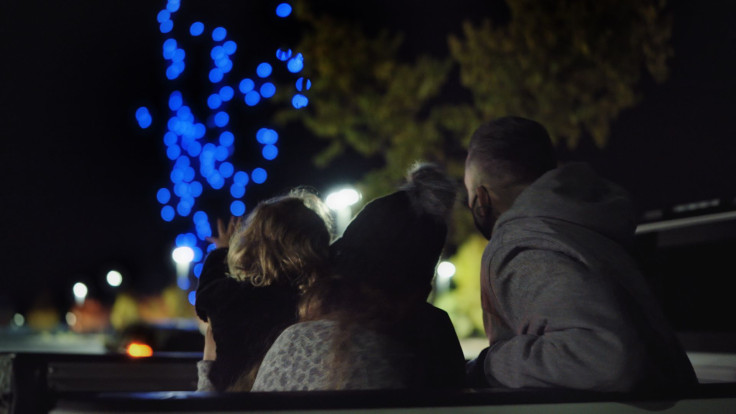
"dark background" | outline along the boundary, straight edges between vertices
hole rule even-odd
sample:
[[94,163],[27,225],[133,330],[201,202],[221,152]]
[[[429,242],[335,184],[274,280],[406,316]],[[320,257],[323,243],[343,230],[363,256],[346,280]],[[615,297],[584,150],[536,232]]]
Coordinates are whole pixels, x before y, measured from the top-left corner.
[[[130,288],[143,292],[154,292],[173,281],[174,269],[170,256],[176,234],[189,229],[161,221],[155,190],[167,184],[170,165],[165,156],[160,130],[137,128],[134,116],[136,107],[147,105],[158,122],[156,108],[164,108],[171,85],[166,79],[156,15],[166,1],[135,0],[121,1],[45,1],[11,0],[0,3],[0,224],[0,302],[23,312],[42,290],[54,292],[57,301],[69,301],[73,282],[85,280],[93,292],[109,268],[121,269]],[[736,1],[672,1],[674,54],[669,80],[659,85],[644,79],[638,89],[643,98],[638,106],[625,111],[614,124],[608,147],[601,151],[585,140],[576,151],[560,149],[564,158],[590,161],[604,175],[631,190],[642,212],[681,203],[722,197],[732,203],[736,194],[736,128],[732,122],[736,105],[736,28],[732,23]],[[384,25],[407,34],[402,52],[409,58],[420,53],[446,54],[446,34],[459,33],[462,20],[504,13],[502,1],[460,1],[413,1],[319,2],[322,7],[339,7],[338,12],[361,18],[368,30]],[[294,44],[298,27],[269,19],[277,2],[207,1],[182,0],[182,7],[173,20],[187,24],[200,19],[209,28],[222,25],[239,44],[234,67],[244,69],[274,48],[260,41],[277,37],[287,44]],[[325,192],[336,185],[357,180],[372,164],[349,156],[324,170],[315,169],[309,159],[322,145],[296,127],[282,132],[281,155],[271,166],[269,181],[246,195],[248,205],[297,184],[307,184]],[[215,196],[202,201],[210,217],[227,216],[227,202]],[[187,65],[196,65],[197,45],[187,48]],[[183,86],[194,79],[185,79],[173,84]]]

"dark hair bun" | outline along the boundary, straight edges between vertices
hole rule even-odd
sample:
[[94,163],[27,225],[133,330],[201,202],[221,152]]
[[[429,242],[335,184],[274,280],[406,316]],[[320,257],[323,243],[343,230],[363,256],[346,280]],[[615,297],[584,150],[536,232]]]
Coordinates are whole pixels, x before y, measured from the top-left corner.
[[438,165],[426,163],[417,163],[408,171],[407,182],[401,189],[407,192],[415,210],[421,214],[426,214],[442,218],[446,218],[453,206],[457,191],[456,185]]

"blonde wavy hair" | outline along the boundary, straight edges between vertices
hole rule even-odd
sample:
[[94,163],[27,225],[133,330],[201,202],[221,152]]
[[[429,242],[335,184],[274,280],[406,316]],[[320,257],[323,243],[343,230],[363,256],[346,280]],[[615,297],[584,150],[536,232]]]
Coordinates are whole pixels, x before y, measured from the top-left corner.
[[326,274],[329,268],[329,246],[331,239],[332,220],[328,207],[312,192],[302,188],[290,191],[287,195],[260,202],[247,218],[244,225],[235,231],[231,238],[227,261],[231,277],[258,287],[280,284],[294,286],[303,291],[322,275]]

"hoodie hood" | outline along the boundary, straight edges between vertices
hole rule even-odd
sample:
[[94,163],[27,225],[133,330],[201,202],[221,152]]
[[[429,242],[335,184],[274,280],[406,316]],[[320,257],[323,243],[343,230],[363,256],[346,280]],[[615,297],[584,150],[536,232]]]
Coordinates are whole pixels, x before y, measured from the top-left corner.
[[628,246],[633,238],[635,228],[634,209],[628,193],[622,188],[600,177],[587,163],[571,163],[547,172],[528,187],[519,195],[509,210],[500,216],[494,228],[500,227],[510,222],[521,219],[540,219],[544,221],[560,221],[584,227]]

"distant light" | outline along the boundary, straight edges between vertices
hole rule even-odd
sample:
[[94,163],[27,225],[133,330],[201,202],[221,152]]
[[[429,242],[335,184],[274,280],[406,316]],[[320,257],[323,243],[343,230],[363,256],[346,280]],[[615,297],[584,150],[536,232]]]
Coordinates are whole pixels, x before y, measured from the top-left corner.
[[193,142],[188,146],[187,151],[190,156],[195,157],[199,155],[201,151],[202,147],[202,145],[198,142]]
[[234,135],[229,131],[225,131],[221,133],[219,137],[219,141],[220,145],[228,147],[234,144]]
[[285,61],[292,57],[293,53],[291,49],[283,50],[285,49],[277,49],[276,54],[277,59],[281,61]]
[[193,222],[196,224],[205,223],[208,221],[208,217],[206,213],[202,211],[198,211],[193,214]]
[[282,3],[277,6],[276,11],[276,15],[282,18],[288,17],[291,13],[292,11],[292,7],[287,3]]
[[227,147],[225,147],[220,145],[216,147],[215,152],[215,158],[216,160],[221,162],[227,159],[229,155],[229,151],[228,151]]
[[241,93],[245,94],[248,92],[253,90],[255,85],[253,81],[254,80],[248,79],[250,78],[246,78],[241,81],[239,85],[239,89]]
[[169,0],[166,7],[171,12],[175,12],[179,10],[180,6],[180,1],[178,0]]
[[438,264],[436,271],[438,276],[443,279],[450,279],[455,275],[456,271],[456,267],[451,262],[447,261],[443,261]]
[[271,75],[272,71],[272,67],[269,63],[263,62],[258,65],[256,71],[257,75],[262,78],[265,78]]
[[159,203],[164,204],[168,203],[171,197],[170,191],[168,189],[164,188],[160,188],[158,191],[156,196]]
[[228,162],[223,162],[219,167],[218,169],[220,173],[224,178],[228,178],[231,177],[234,171],[234,168],[232,164]]
[[225,50],[223,46],[217,45],[212,48],[210,53],[210,57],[215,61],[219,60],[223,58],[226,58],[226,54]]
[[216,244],[212,243],[210,244],[209,244],[206,250],[207,253],[209,253],[216,249],[217,248]]
[[193,249],[194,255],[193,261],[195,262],[199,262],[201,261],[203,257],[203,253],[201,249],[199,247],[195,246],[191,249]]
[[17,326],[19,327],[24,325],[25,321],[25,319],[23,315],[19,313],[15,313],[13,316],[13,323]]
[[193,272],[196,278],[199,278],[201,274],[203,266],[203,264],[201,263],[197,263],[193,268]]
[[190,192],[192,197],[198,197],[202,194],[203,188],[202,184],[198,181],[192,181],[190,184]]
[[177,62],[183,62],[186,56],[186,53],[184,49],[178,48],[174,51],[172,58],[172,61]]
[[232,69],[233,65],[231,60],[226,58],[227,59],[223,59],[222,63],[218,66],[222,71],[224,73],[229,73]]
[[171,20],[167,20],[163,22],[160,25],[159,29],[161,33],[170,33],[173,28],[173,21]]
[[86,285],[82,282],[78,282],[73,285],[73,289],[72,290],[75,297],[78,301],[83,301],[86,297],[88,293],[88,289]]
[[182,105],[183,104],[183,100],[182,95],[180,91],[174,91],[170,94],[169,101],[169,106],[170,110],[175,111],[179,109]]
[[246,186],[249,181],[249,177],[247,173],[242,171],[239,171],[234,174],[233,179],[234,183],[241,184],[239,185]]
[[259,93],[255,91],[251,90],[250,92],[246,93],[244,100],[247,105],[250,106],[254,106],[258,104],[260,100],[261,97]]
[[252,171],[251,176],[251,178],[255,184],[261,184],[265,182],[267,178],[267,171],[262,168],[257,168]]
[[190,247],[186,246],[181,246],[176,248],[172,252],[172,258],[176,263],[181,264],[188,264],[193,260],[194,256],[194,252]]
[[297,55],[288,60],[287,65],[287,69],[292,73],[297,73],[301,71],[303,69],[304,65],[303,61],[303,57],[301,53],[298,53]]
[[71,327],[75,326],[77,322],[77,318],[75,314],[72,312],[67,312],[65,316],[65,318],[67,325]]
[[198,36],[202,34],[204,30],[204,24],[201,22],[194,22],[190,27],[190,34],[193,36]]
[[216,109],[220,107],[222,103],[222,100],[219,94],[212,94],[208,97],[207,102],[207,104],[210,109]]
[[308,98],[305,96],[301,94],[295,94],[292,99],[292,106],[297,109],[299,109],[307,106],[308,104]]
[[211,69],[208,76],[211,83],[217,83],[221,81],[222,81],[224,75],[223,71],[219,68],[215,68]]
[[274,84],[269,82],[265,82],[260,88],[260,94],[265,98],[270,98],[275,95],[276,89],[276,88]]
[[275,130],[267,128],[262,128],[257,131],[256,136],[256,140],[263,145],[274,144],[278,141],[278,134]]
[[168,146],[176,144],[178,140],[178,136],[173,132],[169,131],[164,134],[164,142],[166,146]]
[[172,59],[173,57],[174,52],[177,48],[177,43],[175,39],[172,38],[166,39],[163,44],[163,57],[166,59]]
[[330,209],[337,211],[348,207],[353,205],[359,201],[361,197],[359,192],[352,188],[346,188],[330,193],[326,198],[325,202]]
[[227,112],[221,111],[216,114],[214,118],[214,122],[216,126],[220,127],[224,127],[228,124],[229,120],[229,116]]
[[160,23],[162,23],[168,20],[170,20],[170,11],[166,10],[161,10],[157,15],[157,21]]
[[108,284],[109,285],[113,287],[119,287],[121,284],[123,279],[122,275],[119,271],[113,270],[112,270],[108,272],[106,276],[106,280]]
[[188,278],[186,277],[178,277],[177,280],[177,285],[180,289],[184,290],[188,290],[190,287],[190,282]]
[[146,357],[150,357],[154,354],[152,349],[149,345],[141,343],[133,342],[128,345],[126,349],[126,353],[131,357],[136,358]]
[[271,144],[264,146],[262,150],[262,154],[263,158],[267,160],[271,160],[275,159],[278,155],[278,148],[274,145],[269,145]]
[[236,200],[231,203],[230,208],[232,215],[237,217],[242,216],[245,212],[245,205],[242,201],[238,200]]
[[167,148],[167,157],[171,160],[173,160],[177,158],[181,155],[181,148],[177,145],[172,145]]
[[230,188],[230,192],[233,198],[240,198],[244,196],[246,190],[244,185],[237,183],[233,183]]
[[166,75],[167,79],[172,80],[177,78],[181,73],[180,67],[178,65],[172,64],[166,70]]
[[190,291],[188,295],[188,299],[189,303],[193,306],[195,305],[196,297],[196,291]]
[[227,30],[222,27],[218,27],[213,30],[212,35],[212,39],[215,41],[219,41],[217,42],[224,40],[227,35]]
[[296,89],[301,92],[301,91],[305,90],[305,91],[310,89],[311,87],[311,81],[308,79],[303,78],[305,77],[300,77],[296,82]]
[[143,106],[137,109],[135,115],[137,121],[139,125],[142,129],[148,128],[152,122],[152,118],[147,107]]
[[228,86],[224,86],[220,89],[219,93],[219,97],[220,96],[222,100],[226,102],[231,100],[232,99],[234,95],[234,91],[232,87]]
[[226,54],[230,55],[234,54],[237,49],[237,43],[231,40],[227,40],[222,46]]
[[174,219],[175,215],[175,211],[173,207],[168,205],[162,208],[161,213],[161,217],[164,221],[169,222],[170,222]]

